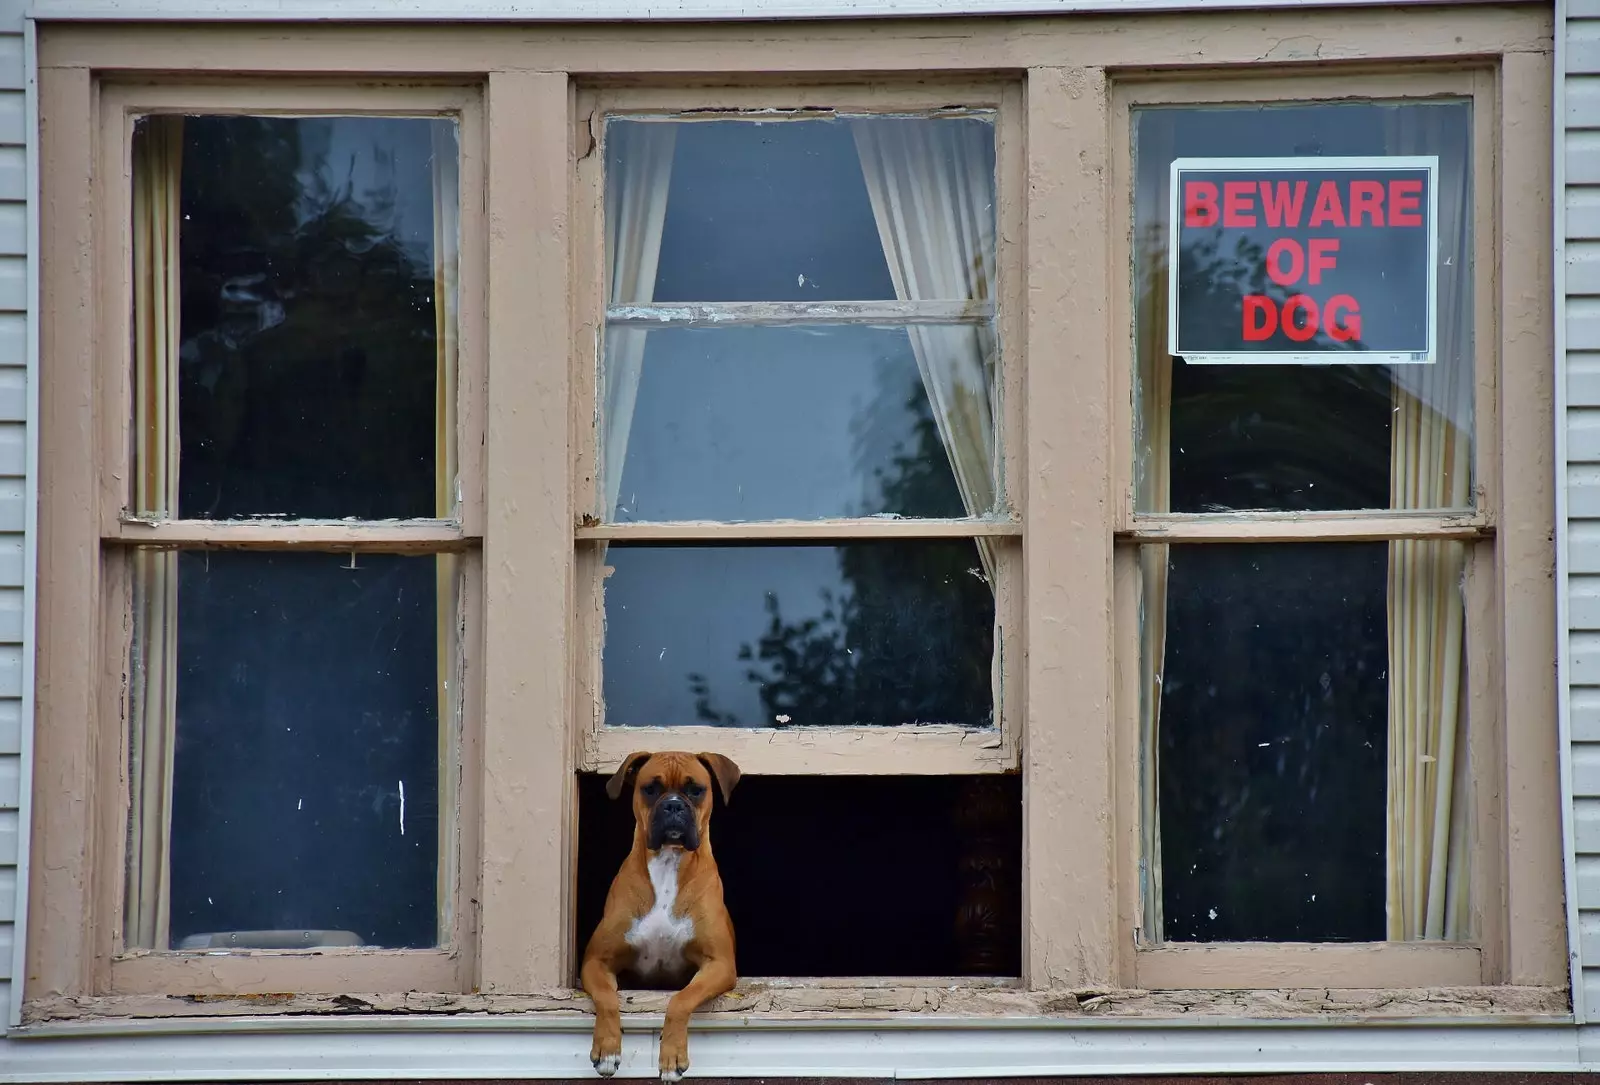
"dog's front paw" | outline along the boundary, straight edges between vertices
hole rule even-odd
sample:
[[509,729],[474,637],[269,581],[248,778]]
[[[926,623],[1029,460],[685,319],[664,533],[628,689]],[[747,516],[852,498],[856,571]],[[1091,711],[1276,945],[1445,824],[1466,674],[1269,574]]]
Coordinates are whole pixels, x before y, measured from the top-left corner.
[[670,1084],[680,1082],[689,1066],[687,1043],[687,1031],[669,1028],[661,1034],[659,1068],[661,1081]]
[[621,1038],[620,1029],[610,1029],[597,1022],[591,1052],[591,1061],[597,1073],[603,1077],[612,1077],[620,1067],[621,1055]]

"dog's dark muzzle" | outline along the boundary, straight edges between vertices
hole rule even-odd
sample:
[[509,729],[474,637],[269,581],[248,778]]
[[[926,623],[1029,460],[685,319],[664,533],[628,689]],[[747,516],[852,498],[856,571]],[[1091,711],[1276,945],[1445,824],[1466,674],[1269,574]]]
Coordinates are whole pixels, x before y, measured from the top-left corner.
[[680,846],[688,850],[695,850],[698,846],[698,828],[693,807],[679,795],[669,793],[656,802],[651,813],[648,844],[652,851],[670,845]]

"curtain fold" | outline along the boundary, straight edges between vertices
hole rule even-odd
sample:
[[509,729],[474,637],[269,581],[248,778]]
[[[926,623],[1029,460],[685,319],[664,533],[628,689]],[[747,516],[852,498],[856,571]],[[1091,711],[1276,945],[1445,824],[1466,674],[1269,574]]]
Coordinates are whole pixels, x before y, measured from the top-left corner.
[[[1390,543],[1388,592],[1389,694],[1387,889],[1388,936],[1391,940],[1458,939],[1470,936],[1469,886],[1470,870],[1466,721],[1462,706],[1465,613],[1462,585],[1467,549],[1460,542],[1407,540]],[[1470,284],[1470,188],[1467,168],[1448,169],[1447,163],[1471,161],[1463,146],[1459,155],[1441,155],[1438,208],[1440,254],[1436,356],[1434,364],[1394,366],[1390,504],[1397,509],[1464,508],[1471,504],[1471,423],[1474,385]],[[1442,116],[1425,111],[1396,118],[1389,137],[1396,153],[1420,153],[1445,146]]]
[[[671,123],[626,122],[609,125],[606,134],[605,265],[609,281],[609,305],[647,304],[653,300],[675,145],[676,126]],[[609,327],[605,329],[605,358],[601,383],[603,428],[601,466],[606,520],[615,520],[619,510],[620,488],[648,333],[644,328]]]
[[[179,459],[178,376],[180,336],[179,245],[183,117],[154,115],[141,122],[140,140],[133,161],[132,269],[134,300],[135,436],[134,506],[140,514],[176,515]],[[129,874],[125,940],[131,948],[168,948],[171,792],[176,695],[177,603],[177,553],[143,549],[134,552],[136,660],[130,684],[131,713]]]
[[[864,118],[850,121],[882,246],[899,301],[992,299],[995,243],[993,174],[986,133],[973,123],[931,123],[923,118]],[[995,512],[998,494],[998,460],[992,398],[996,345],[992,324],[911,327],[907,329],[941,441],[951,464],[968,516],[983,516]],[[992,540],[976,540],[985,574],[993,587],[996,565]]]
[[[460,213],[459,156],[456,121],[439,120],[432,123],[433,246],[436,351],[436,516],[445,520],[459,515],[460,494],[457,425],[459,332],[458,328]],[[436,650],[440,810],[455,809],[457,793],[455,722],[456,681],[456,590],[458,563],[453,553],[436,556]],[[442,905],[449,900],[455,863],[441,861],[438,866],[438,899]],[[449,819],[440,819],[441,857],[454,856],[454,830]],[[441,945],[448,936],[449,915],[440,907]]]

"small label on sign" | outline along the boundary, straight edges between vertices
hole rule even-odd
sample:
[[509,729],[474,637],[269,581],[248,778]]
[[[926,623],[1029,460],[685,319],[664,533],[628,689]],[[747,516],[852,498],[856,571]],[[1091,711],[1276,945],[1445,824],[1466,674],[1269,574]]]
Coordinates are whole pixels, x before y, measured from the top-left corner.
[[1438,159],[1434,156],[1382,156],[1358,158],[1184,158],[1172,162],[1169,265],[1169,353],[1195,364],[1415,364],[1435,361]]

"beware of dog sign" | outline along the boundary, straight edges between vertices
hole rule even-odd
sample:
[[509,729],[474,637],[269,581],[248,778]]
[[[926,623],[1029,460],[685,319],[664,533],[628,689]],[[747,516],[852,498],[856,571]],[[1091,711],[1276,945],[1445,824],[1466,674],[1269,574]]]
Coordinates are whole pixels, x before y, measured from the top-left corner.
[[1182,158],[1172,162],[1168,305],[1169,353],[1192,363],[1231,364],[1296,363],[1433,363],[1436,343],[1437,156],[1383,156],[1356,158]]

